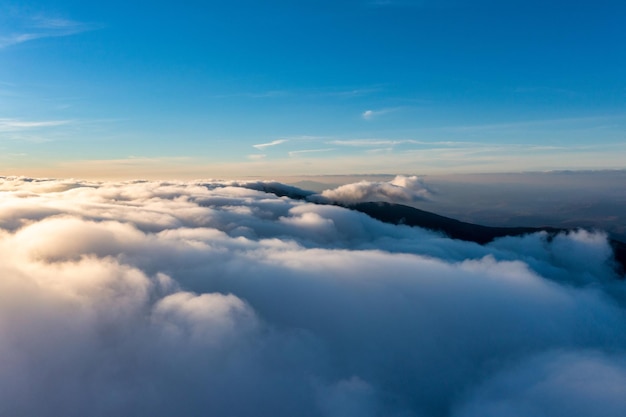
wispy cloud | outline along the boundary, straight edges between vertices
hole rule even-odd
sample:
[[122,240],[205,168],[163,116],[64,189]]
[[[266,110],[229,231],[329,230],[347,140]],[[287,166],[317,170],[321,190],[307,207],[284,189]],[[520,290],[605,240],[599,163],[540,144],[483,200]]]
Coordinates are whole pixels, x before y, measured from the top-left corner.
[[101,28],[101,26],[62,18],[57,18],[41,15],[36,16],[18,17],[10,28],[0,31],[0,49],[38,39],[54,37],[62,37],[76,34]]
[[251,154],[247,156],[248,159],[253,160],[261,160],[266,158],[266,155],[264,154]]
[[366,153],[370,154],[374,154],[391,153],[394,151],[393,147],[389,147],[385,148],[379,148],[369,149],[365,151]]
[[317,98],[321,97],[340,98],[346,99],[365,96],[378,93],[384,90],[381,86],[373,86],[371,87],[356,88],[346,87],[332,87],[312,89],[275,90],[257,91],[248,91],[217,94],[211,97],[219,99],[234,98],[264,99],[265,98],[271,99],[278,98]]
[[289,141],[286,139],[279,139],[268,143],[265,143],[253,145],[254,148],[261,150],[263,150],[269,147],[271,147],[279,145]]
[[38,121],[26,121],[18,119],[4,118],[0,118],[0,132],[12,132],[17,131],[30,130],[47,127],[55,127],[69,124],[72,122],[69,120],[60,120]]
[[331,137],[327,136],[302,135],[299,136],[293,136],[285,137],[286,142],[287,141],[296,142],[307,142],[325,140],[331,139]]
[[369,109],[364,111],[361,115],[361,117],[365,120],[371,120],[382,115],[397,111],[400,108],[384,108],[386,109],[374,110]]
[[350,140],[334,140],[327,143],[340,146],[363,147],[372,147],[391,146],[401,144],[418,144],[421,142],[409,139],[405,140],[377,139],[352,139]]
[[326,143],[338,146],[353,147],[374,148],[385,147],[385,149],[390,149],[395,146],[402,145],[417,145],[429,147],[437,146],[438,147],[452,147],[461,145],[465,146],[475,144],[477,143],[462,141],[464,142],[456,141],[426,141],[410,139],[386,139],[372,138],[370,139],[347,139],[326,141]]
[[83,29],[86,25],[82,23],[67,19],[59,18],[53,18],[39,15],[32,19],[33,23],[33,27],[43,29],[66,30],[76,30]]
[[378,93],[385,90],[380,87],[371,87],[369,88],[363,88],[347,89],[335,91],[323,91],[318,93],[318,95],[324,96],[350,98],[351,97],[358,97]]
[[335,150],[335,148],[326,148],[322,149],[311,149],[305,150],[291,151],[288,153],[290,157],[295,157],[303,154],[316,153],[329,152]]
[[213,98],[219,98],[217,99],[228,98],[250,98],[254,99],[261,98],[276,98],[292,96],[294,93],[289,91],[283,90],[267,90],[269,91],[247,92],[242,92],[226,94],[222,94],[214,95]]
[[27,120],[8,118],[0,118],[0,139],[13,141],[37,143],[49,142],[62,135],[64,131],[68,126],[76,124],[76,121],[70,120]]

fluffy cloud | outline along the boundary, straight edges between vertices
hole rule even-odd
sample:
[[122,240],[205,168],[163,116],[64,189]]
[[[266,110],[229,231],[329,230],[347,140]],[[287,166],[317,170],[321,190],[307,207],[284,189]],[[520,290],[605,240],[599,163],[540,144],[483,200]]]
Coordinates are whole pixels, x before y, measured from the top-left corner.
[[361,182],[343,185],[335,189],[323,191],[321,195],[317,200],[345,203],[374,202],[380,201],[398,203],[411,203],[427,199],[430,195],[430,192],[421,179],[415,176],[396,176],[392,181],[386,182],[379,182],[361,181]]
[[[544,234],[500,239],[487,246],[453,240],[422,229],[380,223],[358,212],[289,198],[299,191],[276,183],[199,182],[193,183],[155,182],[93,183],[5,178],[0,183],[0,415],[132,416],[215,415],[259,416],[447,416],[587,415],[589,411],[609,416],[626,414],[624,399],[626,327],[624,283],[611,271],[611,251],[604,235],[577,231],[551,238]],[[389,186],[418,189],[418,179],[398,177]],[[283,198],[264,192],[281,189]]]
[[468,404],[463,404],[454,417],[475,417],[551,416],[564,415],[578,417],[594,415],[600,411],[603,416],[617,417],[622,416],[626,406],[626,357],[585,351],[581,352],[548,352],[511,366],[500,372],[479,387]]

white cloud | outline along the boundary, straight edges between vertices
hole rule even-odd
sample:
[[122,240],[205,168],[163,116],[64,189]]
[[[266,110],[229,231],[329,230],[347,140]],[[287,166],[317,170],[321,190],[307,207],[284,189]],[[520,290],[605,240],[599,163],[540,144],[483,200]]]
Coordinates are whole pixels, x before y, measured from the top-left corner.
[[369,109],[367,110],[362,113],[361,116],[364,120],[371,120],[375,118],[384,114],[390,113],[395,111],[399,109],[396,108],[391,108],[387,109],[373,110]]
[[359,147],[375,147],[386,146],[390,147],[400,145],[421,145],[425,148],[459,147],[476,146],[486,146],[482,143],[470,142],[436,141],[425,141],[410,139],[382,139],[370,138],[368,139],[348,139],[327,141],[327,143],[340,146]]
[[374,202],[411,203],[429,198],[430,192],[421,179],[415,176],[396,176],[392,181],[386,182],[377,182],[363,181],[356,183],[343,185],[335,189],[323,191],[321,195],[312,198],[320,198],[324,200],[345,203]]
[[259,149],[259,150],[263,150],[266,148],[275,146],[288,142],[288,140],[286,139],[280,139],[267,143],[265,143],[253,145],[253,147]]
[[69,120],[59,120],[37,121],[26,121],[18,119],[4,118],[0,118],[0,132],[11,132],[16,131],[37,129],[47,127],[54,127],[66,125],[72,122]]
[[362,118],[366,119],[367,120],[371,119],[373,117],[374,113],[372,110],[367,110],[362,113]]
[[303,154],[320,153],[333,151],[336,148],[324,148],[322,149],[309,149],[303,150],[291,151],[287,154],[291,157],[295,157]]
[[351,139],[347,140],[334,140],[327,143],[340,146],[363,147],[368,147],[391,146],[396,145],[402,143],[412,143],[415,141],[405,141],[382,139]]
[[99,29],[101,26],[92,24],[84,23],[66,19],[42,15],[28,16],[19,16],[19,12],[11,26],[7,25],[5,31],[12,29],[10,33],[0,33],[0,49],[26,42],[44,38],[71,36],[77,34],[88,31]]
[[[118,183],[0,177],[0,364],[0,404],[5,415],[130,416],[212,415],[333,416],[499,415],[510,417],[525,406],[548,415],[582,415],[587,411],[611,417],[625,415],[623,354],[626,350],[626,308],[623,283],[610,269],[608,243],[602,234],[579,232],[549,238],[545,233],[500,240],[486,246],[452,240],[422,229],[390,225],[340,207],[303,202],[262,192],[264,183],[131,181]],[[417,190],[418,178],[398,177],[387,186]]]

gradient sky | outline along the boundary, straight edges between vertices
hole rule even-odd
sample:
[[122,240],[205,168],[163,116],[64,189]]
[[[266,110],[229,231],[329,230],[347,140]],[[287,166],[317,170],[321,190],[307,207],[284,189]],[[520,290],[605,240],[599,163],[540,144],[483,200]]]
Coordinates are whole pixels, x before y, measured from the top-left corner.
[[168,1],[53,1],[0,2],[0,175],[107,177],[213,177],[272,176],[304,174],[492,172],[533,170],[626,168],[626,4],[621,1],[364,0],[326,1],[211,1],[190,5]]

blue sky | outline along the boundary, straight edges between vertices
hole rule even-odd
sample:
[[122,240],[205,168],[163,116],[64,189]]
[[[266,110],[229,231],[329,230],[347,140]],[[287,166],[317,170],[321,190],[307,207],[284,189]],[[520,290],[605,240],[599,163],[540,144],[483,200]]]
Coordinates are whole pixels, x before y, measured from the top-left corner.
[[196,6],[164,1],[92,2],[59,0],[52,2],[2,2],[0,8],[0,175],[163,177],[220,177],[318,174],[488,172],[564,169],[626,168],[626,5],[618,1],[395,1],[209,1]]

